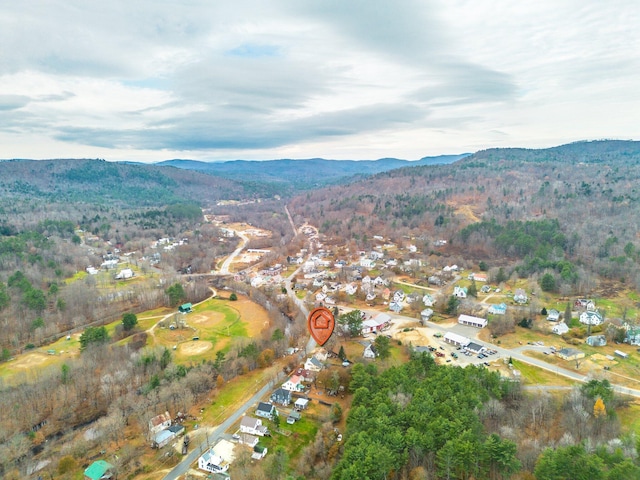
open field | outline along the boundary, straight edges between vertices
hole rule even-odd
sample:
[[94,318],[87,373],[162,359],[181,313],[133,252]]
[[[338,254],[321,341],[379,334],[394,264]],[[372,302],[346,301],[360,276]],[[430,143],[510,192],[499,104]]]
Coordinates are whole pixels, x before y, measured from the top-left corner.
[[[204,360],[214,360],[217,350],[227,351],[237,342],[259,335],[269,322],[266,310],[245,297],[238,295],[238,300],[233,302],[222,299],[212,298],[196,306],[194,313],[186,315],[188,328],[171,330],[168,327],[173,317],[174,309],[163,308],[141,313],[138,317],[138,331],[150,331],[148,346],[160,345],[172,349],[176,346],[174,354],[177,363],[198,363]],[[13,360],[0,364],[0,379],[7,384],[12,384],[33,380],[47,368],[59,368],[64,362],[77,356],[80,352],[79,333],[75,333],[68,341],[65,336],[50,344],[19,355]],[[113,335],[117,326],[121,323],[120,319],[106,325],[109,335]],[[152,327],[166,317],[167,328]],[[125,343],[131,340],[130,336],[117,343]],[[195,342],[193,337],[200,337]],[[48,354],[50,350],[56,354]]]

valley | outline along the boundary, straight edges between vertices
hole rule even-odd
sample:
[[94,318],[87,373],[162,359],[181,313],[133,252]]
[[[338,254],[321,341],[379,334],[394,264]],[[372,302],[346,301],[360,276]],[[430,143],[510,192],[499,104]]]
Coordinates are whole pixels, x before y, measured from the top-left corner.
[[[119,478],[170,479],[228,475],[237,478],[362,478],[384,471],[396,478],[535,478],[551,449],[579,448],[575,454],[602,464],[601,471],[638,470],[634,458],[637,422],[625,420],[638,410],[640,390],[638,263],[636,192],[629,179],[638,178],[636,154],[626,142],[603,151],[600,144],[557,148],[551,161],[549,152],[482,151],[449,165],[408,166],[291,196],[227,202],[203,188],[190,191],[188,184],[213,185],[206,174],[168,170],[180,203],[166,205],[164,196],[147,205],[96,202],[52,201],[41,178],[37,193],[23,185],[19,191],[3,183],[0,293],[3,359],[0,368],[0,465],[5,478],[80,478],[95,462],[104,461]],[[329,342],[319,349],[306,330],[307,313],[317,305],[332,309],[338,325]],[[263,419],[272,436],[235,438],[242,418],[259,418],[260,402],[275,406],[282,414]],[[185,430],[161,448],[152,448],[156,434],[150,421],[165,412]],[[469,428],[467,436],[427,436],[421,409],[427,409],[443,430]],[[291,402],[309,401],[289,423],[293,409],[275,394],[291,387]],[[359,460],[367,449],[366,436],[387,453],[368,463]],[[498,467],[491,459],[489,442],[498,442],[510,461]],[[484,452],[475,466],[458,460],[465,447]],[[449,391],[459,410],[446,412],[441,399],[433,388]],[[106,174],[126,180],[125,166],[98,165]],[[199,464],[204,454],[227,451],[218,463]],[[238,198],[248,198],[260,189],[237,183]],[[60,175],[76,181],[92,169],[85,166]],[[384,411],[395,423],[386,430],[373,427]],[[468,398],[460,397],[454,382],[467,386]],[[617,444],[617,460],[604,457]],[[584,450],[585,441],[604,450]],[[599,401],[608,415],[596,413]],[[413,412],[415,424],[402,412]],[[191,441],[183,452],[185,433]],[[134,313],[133,326],[124,320]]]

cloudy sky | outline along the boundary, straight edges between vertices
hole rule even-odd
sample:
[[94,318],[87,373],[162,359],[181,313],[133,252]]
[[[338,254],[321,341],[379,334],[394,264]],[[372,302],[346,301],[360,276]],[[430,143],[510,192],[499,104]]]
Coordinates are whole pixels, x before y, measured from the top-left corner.
[[0,158],[52,158],[75,157],[154,161],[172,158],[213,159],[327,158],[344,159],[372,159],[389,156],[410,159],[439,154],[469,152],[496,146],[547,147],[584,139],[640,139],[640,3],[636,0],[541,0],[529,2],[502,0],[231,0],[127,0],[33,0],[3,3],[0,7]]

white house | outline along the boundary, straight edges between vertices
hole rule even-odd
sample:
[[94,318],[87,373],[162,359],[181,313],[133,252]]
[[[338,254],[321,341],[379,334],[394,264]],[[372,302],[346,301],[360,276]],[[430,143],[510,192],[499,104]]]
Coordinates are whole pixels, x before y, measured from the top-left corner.
[[[306,361],[304,365],[304,369],[309,371],[318,372],[322,370],[323,366],[321,362],[315,357],[311,357],[306,360]],[[291,390],[294,391],[296,390]]]
[[478,328],[482,328],[486,327],[487,323],[487,319],[471,316],[469,315],[461,314],[458,319],[458,323],[464,325],[472,326]]
[[154,417],[149,420],[149,435],[152,437],[159,432],[171,426],[172,421],[170,415],[167,410],[164,414],[160,414]]
[[425,306],[428,307],[432,307],[436,302],[436,301],[432,295],[428,293],[427,293],[423,296],[422,300]]
[[429,321],[432,316],[433,316],[434,312],[432,309],[428,308],[425,309],[420,312],[421,318],[421,319],[424,323],[424,321]]
[[563,334],[568,332],[569,328],[564,322],[560,322],[558,323],[552,327],[552,333],[559,335],[563,335]]
[[292,375],[286,382],[282,384],[282,388],[289,391],[296,392],[304,390],[304,386],[302,384],[302,378],[298,375]]
[[367,359],[375,359],[376,357],[375,347],[374,347],[373,343],[369,343],[364,347],[363,357]]
[[519,288],[518,287],[515,292],[513,299],[516,303],[521,304],[526,304],[528,301],[528,297],[524,290]]
[[453,295],[458,298],[467,298],[467,289],[468,288],[464,287],[455,286],[454,288]]
[[243,416],[240,425],[240,432],[253,435],[264,436],[268,433],[268,428],[262,424],[262,419],[247,416]]
[[550,309],[547,313],[547,319],[548,321],[557,322],[560,320],[560,313],[559,311],[554,309]]
[[371,259],[367,258],[362,258],[360,261],[360,266],[364,268],[371,269],[373,269],[375,266],[375,261]]
[[294,408],[298,410],[302,410],[306,409],[309,402],[309,400],[304,398],[298,398],[294,404]]
[[345,289],[345,293],[348,295],[353,295],[357,292],[358,286],[355,284],[351,284],[353,283],[346,285]]
[[584,324],[593,326],[600,325],[604,322],[602,315],[596,311],[586,310],[580,314],[579,321]]
[[202,455],[198,458],[198,468],[205,471],[213,473],[217,473],[226,472],[229,468],[229,462],[225,461],[222,457],[216,454],[213,446]]
[[251,448],[255,447],[258,444],[259,438],[251,434],[245,433],[241,433],[240,436],[239,442],[242,444],[249,446]]
[[115,278],[120,280],[121,279],[128,279],[133,277],[134,273],[132,269],[122,269],[116,276]]

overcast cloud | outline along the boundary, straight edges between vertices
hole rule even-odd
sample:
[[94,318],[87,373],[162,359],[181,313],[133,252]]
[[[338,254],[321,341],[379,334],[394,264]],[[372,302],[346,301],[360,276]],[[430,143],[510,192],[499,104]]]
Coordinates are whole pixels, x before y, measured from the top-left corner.
[[154,0],[91,2],[76,0],[36,0],[0,5],[0,158],[51,158],[76,157],[156,161],[170,158],[215,159],[325,158],[370,159],[390,156],[409,159],[447,153],[458,153],[498,146],[547,147],[583,139],[637,139],[640,122],[640,5],[636,0],[542,0],[535,2],[496,0],[287,0],[183,1]]

